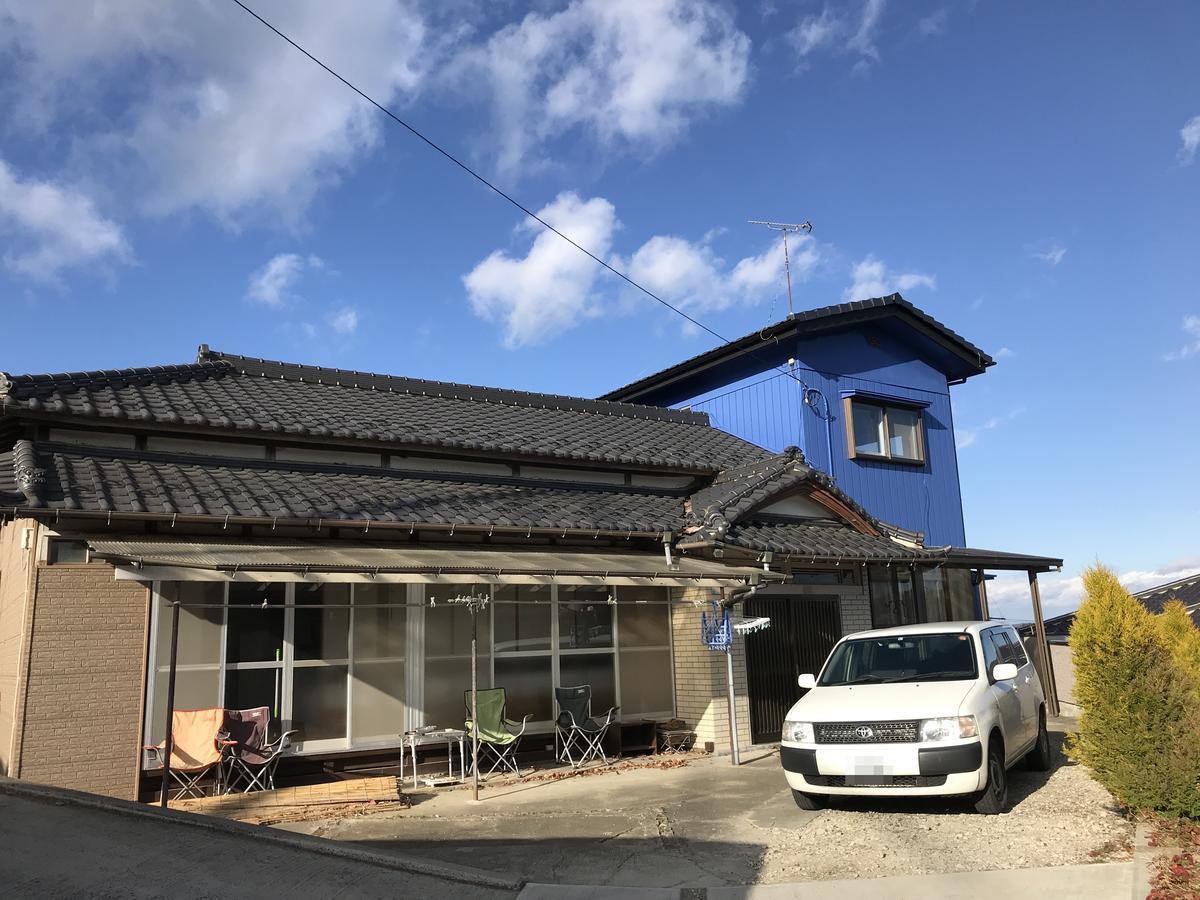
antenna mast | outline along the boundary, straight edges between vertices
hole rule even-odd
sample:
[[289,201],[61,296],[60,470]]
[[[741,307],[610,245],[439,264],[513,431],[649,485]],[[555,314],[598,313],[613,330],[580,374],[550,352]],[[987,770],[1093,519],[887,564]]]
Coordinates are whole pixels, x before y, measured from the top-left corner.
[[792,287],[790,277],[790,264],[788,252],[787,234],[792,233],[810,233],[813,226],[809,220],[802,223],[784,223],[760,220],[749,220],[748,224],[755,224],[764,226],[771,230],[782,231],[785,260],[785,273],[787,285],[788,311],[789,319],[794,314],[793,309]]

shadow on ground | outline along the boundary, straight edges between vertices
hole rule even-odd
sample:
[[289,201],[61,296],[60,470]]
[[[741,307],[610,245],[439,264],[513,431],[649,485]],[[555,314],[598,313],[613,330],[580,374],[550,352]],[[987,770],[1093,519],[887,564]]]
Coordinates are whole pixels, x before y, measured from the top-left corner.
[[766,845],[663,836],[616,836],[608,838],[562,837],[508,839],[501,835],[491,839],[371,840],[354,842],[376,851],[397,852],[518,876],[529,882],[567,884],[654,887],[707,887],[754,883],[759,880]]

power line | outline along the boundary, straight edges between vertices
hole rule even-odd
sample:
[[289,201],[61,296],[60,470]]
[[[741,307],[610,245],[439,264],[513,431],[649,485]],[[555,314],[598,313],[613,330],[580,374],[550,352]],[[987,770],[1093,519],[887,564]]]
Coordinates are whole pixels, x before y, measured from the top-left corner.
[[290,45],[434,150],[479,182],[550,231],[629,284],[698,327],[724,342],[728,339],[632,279],[561,231],[470,167],[444,148],[390,110],[295,41],[240,0],[231,0],[238,6]]
[[[457,167],[526,215],[634,288],[723,343],[730,343],[729,339],[634,280],[583,246],[486,178],[385,106],[309,51],[240,0],[231,0],[241,9],[292,47]],[[801,381],[794,374],[784,367],[771,363],[780,373]]]

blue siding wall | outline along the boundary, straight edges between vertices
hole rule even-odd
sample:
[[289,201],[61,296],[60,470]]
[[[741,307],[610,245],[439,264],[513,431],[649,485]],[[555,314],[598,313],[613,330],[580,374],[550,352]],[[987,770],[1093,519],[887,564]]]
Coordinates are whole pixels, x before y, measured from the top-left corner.
[[[833,476],[838,486],[881,520],[925,533],[927,544],[965,546],[965,539],[949,387],[945,376],[922,360],[898,338],[874,331],[868,336],[853,330],[794,342],[778,349],[784,358],[793,357],[796,380],[766,367],[765,358],[757,373],[677,404],[708,412],[714,425],[776,451],[793,444],[800,446],[811,464]],[[843,392],[860,391],[928,404],[924,409],[926,460],[923,466],[850,459],[843,410]]]

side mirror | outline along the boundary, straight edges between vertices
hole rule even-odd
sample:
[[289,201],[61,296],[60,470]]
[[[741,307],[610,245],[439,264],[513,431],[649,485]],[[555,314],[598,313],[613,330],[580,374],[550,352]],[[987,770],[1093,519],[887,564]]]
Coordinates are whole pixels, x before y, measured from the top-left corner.
[[1016,679],[1018,672],[1018,667],[1010,663],[996,663],[992,669],[992,679],[995,681],[1010,681]]
[[814,675],[809,673],[799,675],[798,682],[799,687],[804,690],[812,690],[816,685],[816,679]]

